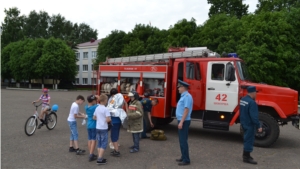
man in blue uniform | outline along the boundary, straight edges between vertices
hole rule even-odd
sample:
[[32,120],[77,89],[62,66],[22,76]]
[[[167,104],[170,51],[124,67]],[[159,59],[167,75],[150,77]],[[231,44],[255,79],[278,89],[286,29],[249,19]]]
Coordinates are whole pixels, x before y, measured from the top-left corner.
[[148,118],[150,125],[153,129],[154,125],[152,122],[151,118],[151,114],[152,106],[155,106],[156,100],[155,102],[150,100],[150,98],[149,100],[150,94],[146,92],[145,94],[144,92],[144,96],[145,98],[141,100],[141,101],[143,108],[144,113],[143,120],[143,132],[141,133],[141,137],[142,139],[149,138],[146,134],[147,130],[147,118]]
[[248,88],[247,87],[248,95],[244,97],[240,100],[240,122],[244,132],[244,143],[243,162],[244,162],[252,164],[257,164],[250,155],[250,154],[253,150],[253,144],[254,144],[256,129],[258,132],[262,132],[262,129],[259,120],[258,115],[259,117],[258,107],[255,101],[256,97],[256,87],[254,86],[250,86]]
[[191,114],[193,106],[193,99],[189,92],[188,91],[189,84],[183,81],[179,80],[178,81],[178,88],[179,92],[181,95],[180,99],[177,104],[176,113],[176,117],[178,121],[178,131],[179,139],[181,154],[181,158],[175,160],[180,163],[177,164],[179,165],[189,165],[190,163],[189,153],[188,142],[188,132],[191,120]]

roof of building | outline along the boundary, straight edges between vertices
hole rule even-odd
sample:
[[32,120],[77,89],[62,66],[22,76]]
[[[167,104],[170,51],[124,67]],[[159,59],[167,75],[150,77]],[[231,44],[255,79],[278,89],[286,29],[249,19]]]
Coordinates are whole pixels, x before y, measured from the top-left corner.
[[102,40],[103,39],[99,39],[97,40],[92,39],[88,42],[82,43],[77,45],[77,47],[84,47],[93,46],[97,46],[99,42],[100,43]]

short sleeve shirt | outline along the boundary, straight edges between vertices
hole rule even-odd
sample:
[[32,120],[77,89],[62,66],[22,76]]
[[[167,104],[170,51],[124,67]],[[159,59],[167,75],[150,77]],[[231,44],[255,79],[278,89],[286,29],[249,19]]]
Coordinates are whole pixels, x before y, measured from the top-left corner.
[[39,99],[42,100],[43,105],[41,106],[48,106],[49,104],[48,103],[50,99],[50,95],[49,94],[45,95],[42,94]]
[[96,128],[96,129],[100,129],[103,130],[108,129],[108,125],[106,121],[106,117],[110,117],[111,116],[109,110],[103,105],[99,105],[96,109],[94,113],[94,117],[95,116],[97,117]]
[[142,100],[141,101],[143,108],[144,113],[146,113],[150,112],[151,113],[152,106],[151,101],[150,99],[146,98],[145,98]]
[[74,115],[79,113],[79,105],[75,102],[73,102],[72,106],[71,104],[70,112],[68,117],[68,121],[76,121],[76,117],[75,119]]
[[177,120],[181,120],[184,113],[184,109],[187,108],[189,109],[188,114],[185,120],[191,120],[191,115],[193,107],[193,99],[191,95],[186,91],[183,94],[182,92],[180,99],[177,104],[176,112],[176,116]]
[[85,108],[85,110],[88,117],[87,120],[87,127],[88,129],[92,129],[96,128],[96,120],[93,119],[93,116],[95,111],[98,106],[97,104],[95,105],[90,106],[86,105]]

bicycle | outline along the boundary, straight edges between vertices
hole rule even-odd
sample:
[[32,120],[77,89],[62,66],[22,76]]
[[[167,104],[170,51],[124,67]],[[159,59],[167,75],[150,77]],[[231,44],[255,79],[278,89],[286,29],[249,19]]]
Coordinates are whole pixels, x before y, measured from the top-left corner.
[[[25,134],[29,136],[33,135],[36,130],[36,129],[38,125],[38,119],[39,115],[37,111],[38,107],[42,104],[41,102],[38,106],[34,101],[34,107],[35,105],[36,109],[33,115],[28,118],[25,124]],[[44,117],[46,124],[46,126],[48,130],[53,130],[55,127],[57,123],[57,115],[56,113],[58,109],[58,105],[54,104],[50,110],[50,107],[47,111],[48,113],[49,114],[44,116]]]

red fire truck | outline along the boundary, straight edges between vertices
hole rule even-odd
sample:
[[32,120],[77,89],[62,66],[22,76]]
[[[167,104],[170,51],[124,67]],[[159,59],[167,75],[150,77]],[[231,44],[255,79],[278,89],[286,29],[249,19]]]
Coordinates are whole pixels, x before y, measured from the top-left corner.
[[152,98],[157,98],[160,103],[152,108],[152,117],[154,122],[169,124],[175,116],[176,106],[180,96],[177,89],[178,78],[190,84],[189,91],[193,98],[194,102],[193,106],[192,119],[202,119],[203,124],[203,128],[229,131],[229,126],[239,123],[239,100],[247,94],[246,88],[251,85],[256,87],[258,91],[256,101],[259,107],[260,112],[259,116],[264,132],[256,134],[255,145],[265,147],[272,145],[278,139],[280,131],[279,125],[286,125],[289,121],[298,129],[300,129],[299,125],[298,98],[298,92],[289,88],[250,82],[245,63],[234,53],[229,54],[224,57],[204,47],[199,47],[195,48],[170,48],[168,53],[114,58],[107,58],[106,62],[100,63],[97,77],[98,81],[97,89],[98,94],[103,93],[109,94],[110,88],[117,88],[123,95],[126,100],[129,100],[127,93],[133,90],[137,91],[142,98],[145,92],[149,92]]

